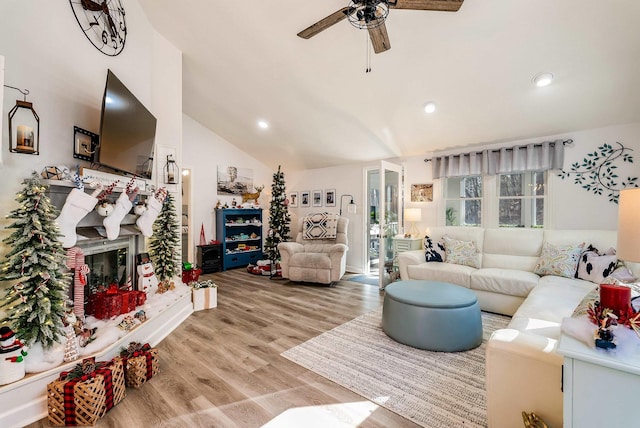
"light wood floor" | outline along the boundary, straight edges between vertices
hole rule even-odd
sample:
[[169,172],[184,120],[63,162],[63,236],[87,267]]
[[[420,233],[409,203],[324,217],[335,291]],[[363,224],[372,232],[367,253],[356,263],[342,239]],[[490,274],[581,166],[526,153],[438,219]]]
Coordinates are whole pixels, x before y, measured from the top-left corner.
[[[261,427],[289,409],[365,401],[362,397],[282,357],[280,353],[305,341],[380,306],[382,299],[377,286],[341,281],[333,287],[305,285],[248,274],[243,268],[204,276],[200,279],[213,279],[218,285],[218,308],[195,312],[158,345],[161,368],[160,374],[138,390],[128,389],[126,398],[99,421],[99,427]],[[417,425],[379,406],[359,427],[413,427]],[[50,426],[45,418],[29,427]],[[286,425],[304,428],[318,421],[309,420],[303,425]]]

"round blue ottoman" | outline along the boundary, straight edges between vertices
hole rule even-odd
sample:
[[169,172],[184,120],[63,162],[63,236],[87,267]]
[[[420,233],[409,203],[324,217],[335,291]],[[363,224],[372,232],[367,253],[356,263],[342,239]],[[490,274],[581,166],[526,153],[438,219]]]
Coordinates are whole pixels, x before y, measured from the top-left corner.
[[434,351],[453,352],[473,349],[482,343],[482,323],[480,309],[476,295],[470,290],[460,286],[443,282],[416,280],[393,282],[385,288],[382,319],[382,328],[387,335],[398,342],[414,347]]

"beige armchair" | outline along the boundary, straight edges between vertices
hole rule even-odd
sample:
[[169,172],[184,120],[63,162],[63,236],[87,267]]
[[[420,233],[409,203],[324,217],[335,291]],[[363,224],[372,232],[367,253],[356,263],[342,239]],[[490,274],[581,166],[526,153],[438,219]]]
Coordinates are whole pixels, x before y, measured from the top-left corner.
[[278,244],[281,260],[282,276],[293,281],[308,282],[327,284],[340,280],[346,270],[346,254],[348,250],[348,241],[347,237],[348,219],[343,217],[337,217],[336,238],[332,239],[317,238],[313,239],[305,239],[309,235],[304,233],[305,218],[301,218],[298,223],[296,238],[295,242],[285,242]]

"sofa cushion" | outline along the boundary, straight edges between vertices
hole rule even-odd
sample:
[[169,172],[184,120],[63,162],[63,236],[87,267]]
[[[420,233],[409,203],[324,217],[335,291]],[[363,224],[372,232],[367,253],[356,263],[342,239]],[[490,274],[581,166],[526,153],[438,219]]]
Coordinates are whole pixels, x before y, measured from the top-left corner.
[[614,248],[609,249],[606,253],[602,254],[598,252],[598,250],[590,246],[588,250],[584,251],[580,257],[576,276],[580,279],[587,280],[598,284],[602,282],[615,271],[618,261]]
[[590,282],[578,279],[573,279],[550,275],[540,278],[538,285],[533,289],[514,315],[509,325],[510,328],[559,340],[561,322],[564,317],[570,317],[575,309],[583,299],[596,285]]
[[425,259],[426,262],[445,262],[446,254],[444,242],[442,239],[437,241],[435,241],[427,235],[424,239]]
[[470,289],[480,290],[493,292],[520,297],[526,297],[533,288],[538,284],[539,276],[531,272],[511,269],[490,268],[475,270],[471,275]]
[[422,263],[415,265],[408,265],[407,268],[408,275],[410,279],[438,281],[442,282],[446,282],[470,288],[470,276],[476,269],[468,266],[438,262],[432,262],[430,263]]
[[297,253],[291,256],[289,263],[290,267],[302,267],[310,269],[331,269],[331,260],[328,253],[319,253],[303,252],[301,253]]
[[448,263],[456,264],[473,267],[474,268],[479,268],[480,266],[477,247],[473,241],[464,241],[451,238],[445,235],[443,238],[445,246],[445,262]]
[[533,273],[540,275],[554,275],[569,278],[575,277],[576,272],[579,259],[585,244],[583,242],[579,244],[561,245],[554,245],[544,241],[540,257]]

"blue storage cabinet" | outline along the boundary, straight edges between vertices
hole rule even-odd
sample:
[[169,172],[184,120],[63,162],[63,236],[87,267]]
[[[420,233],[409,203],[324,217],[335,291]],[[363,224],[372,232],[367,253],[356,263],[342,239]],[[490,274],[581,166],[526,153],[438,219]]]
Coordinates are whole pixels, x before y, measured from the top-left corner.
[[222,270],[246,266],[250,264],[256,264],[256,262],[263,259],[262,216],[262,209],[216,209],[216,239],[220,241],[222,245]]

